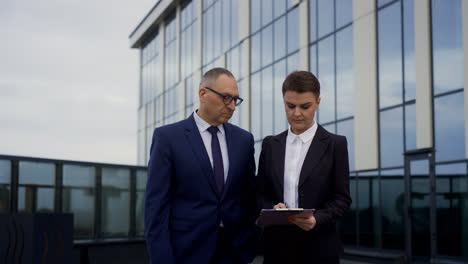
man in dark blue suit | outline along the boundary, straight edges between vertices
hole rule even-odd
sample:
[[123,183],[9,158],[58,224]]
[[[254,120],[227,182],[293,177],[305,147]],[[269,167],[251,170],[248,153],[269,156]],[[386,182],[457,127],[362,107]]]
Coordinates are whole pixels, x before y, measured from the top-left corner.
[[252,261],[255,255],[255,244],[258,233],[254,223],[256,218],[255,197],[255,176],[254,143],[252,134],[234,125],[227,123],[238,105],[242,102],[235,79],[227,69],[215,68],[204,74],[199,89],[200,108],[188,118],[176,123],[160,127],[154,131],[148,168],[148,176],[145,201],[145,236],[151,263],[247,263]]

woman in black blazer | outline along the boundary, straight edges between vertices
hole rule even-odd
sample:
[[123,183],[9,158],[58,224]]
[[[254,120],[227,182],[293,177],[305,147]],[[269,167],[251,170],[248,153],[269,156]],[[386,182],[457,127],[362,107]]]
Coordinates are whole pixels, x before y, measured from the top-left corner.
[[343,250],[335,222],[348,210],[351,203],[349,192],[349,170],[347,146],[347,142],[345,137],[330,133],[314,121],[314,117],[320,103],[320,84],[312,73],[304,71],[290,73],[284,82],[282,90],[286,113],[290,128],[279,135],[266,137],[263,141],[259,162],[257,181],[258,191],[257,202],[260,208],[300,207],[301,208],[316,209],[315,215],[307,218],[299,217],[290,218],[290,226],[280,226],[266,227],[263,234],[264,264],[279,263],[339,263],[339,257]]

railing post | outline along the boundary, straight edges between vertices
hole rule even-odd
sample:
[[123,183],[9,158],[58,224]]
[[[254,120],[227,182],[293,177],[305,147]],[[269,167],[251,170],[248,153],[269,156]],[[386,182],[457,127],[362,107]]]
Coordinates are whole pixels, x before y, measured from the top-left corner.
[[101,166],[97,166],[95,171],[96,175],[95,190],[95,238],[99,238],[102,237],[101,232],[101,214],[102,184],[102,168]]
[[130,228],[129,237],[134,238],[136,234],[136,168],[132,168],[131,170],[130,179]]
[[10,197],[11,195],[10,204],[10,212],[13,213],[17,213],[18,211],[18,202],[19,182],[18,178],[19,172],[19,161],[15,160],[11,160],[11,176],[10,180],[11,188],[11,192]]
[[63,203],[62,199],[63,195],[63,164],[61,163],[56,163],[55,166],[55,205],[54,203],[55,209],[53,210],[57,213],[62,213],[63,209]]

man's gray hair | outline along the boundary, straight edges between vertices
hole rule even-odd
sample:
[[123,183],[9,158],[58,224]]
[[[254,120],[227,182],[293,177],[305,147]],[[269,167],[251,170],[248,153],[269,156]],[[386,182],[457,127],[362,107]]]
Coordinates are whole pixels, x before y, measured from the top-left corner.
[[212,82],[216,81],[219,76],[223,75],[223,74],[234,79],[236,79],[235,78],[231,72],[224,68],[219,67],[211,69],[204,74],[200,83],[199,88],[201,88],[211,84]]

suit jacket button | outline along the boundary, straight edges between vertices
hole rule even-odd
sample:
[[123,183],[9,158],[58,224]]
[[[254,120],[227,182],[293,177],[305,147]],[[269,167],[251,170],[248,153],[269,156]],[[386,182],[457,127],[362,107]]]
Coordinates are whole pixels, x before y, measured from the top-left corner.
[[300,192],[299,195],[300,197],[304,197],[304,193],[302,192]]

